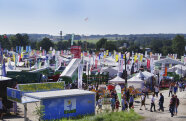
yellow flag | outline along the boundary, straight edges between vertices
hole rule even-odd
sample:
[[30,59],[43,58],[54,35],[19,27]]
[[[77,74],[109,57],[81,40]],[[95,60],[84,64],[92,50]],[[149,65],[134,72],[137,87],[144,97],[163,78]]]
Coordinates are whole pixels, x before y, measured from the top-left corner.
[[104,58],[106,58],[106,54],[104,54]]
[[115,60],[117,63],[119,58],[118,54],[116,54],[115,59]]
[[13,54],[13,60],[15,63],[15,54]]
[[141,63],[142,62],[143,56],[141,53],[140,58]]
[[106,50],[106,54],[108,57],[109,53],[109,50]]
[[134,57],[134,61],[135,63],[137,59],[137,55],[135,55]]
[[123,59],[125,59],[125,54],[123,54]]
[[21,53],[21,58],[23,58],[23,53]]

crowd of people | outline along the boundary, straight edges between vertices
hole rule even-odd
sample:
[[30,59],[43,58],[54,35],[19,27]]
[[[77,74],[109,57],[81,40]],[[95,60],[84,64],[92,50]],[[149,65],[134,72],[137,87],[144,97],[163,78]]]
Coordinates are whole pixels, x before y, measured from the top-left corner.
[[[126,93],[122,94],[121,99],[121,103],[119,100],[117,94],[115,90],[111,90],[113,91],[110,91],[110,106],[111,111],[118,111],[120,106],[122,111],[126,111],[126,110],[135,108],[134,103],[134,98],[136,97],[127,90]],[[160,93],[160,90],[158,86],[154,86],[153,92],[151,92],[152,95],[150,99],[150,112],[156,112],[156,108],[160,111],[164,112],[164,97],[163,93]],[[181,84],[173,83],[170,84],[169,93],[169,97],[171,94],[172,98],[170,99],[169,110],[170,112],[172,117],[178,113],[178,107],[180,103],[180,102],[176,94],[178,92],[178,88],[175,87],[179,87],[180,92],[185,90],[184,89],[183,87],[181,88],[178,86]],[[149,99],[149,89],[146,87],[145,86],[142,92],[141,99],[141,103],[139,111],[140,109],[141,111],[143,106],[146,111],[148,109],[146,105],[146,100]],[[97,93],[96,95],[96,99],[97,103],[96,104],[98,107],[97,111],[100,112],[98,111],[102,112],[102,108],[104,103],[103,97],[101,96]],[[158,105],[157,103],[158,101]]]

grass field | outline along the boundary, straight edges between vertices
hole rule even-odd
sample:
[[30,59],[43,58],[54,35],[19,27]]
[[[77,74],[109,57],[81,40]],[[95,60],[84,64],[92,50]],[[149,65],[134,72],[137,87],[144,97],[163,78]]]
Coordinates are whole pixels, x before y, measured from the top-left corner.
[[124,111],[118,112],[103,113],[93,116],[86,116],[80,119],[65,119],[59,121],[141,121],[139,120],[143,119],[143,117],[136,113],[132,110],[128,111],[130,112],[122,112]]

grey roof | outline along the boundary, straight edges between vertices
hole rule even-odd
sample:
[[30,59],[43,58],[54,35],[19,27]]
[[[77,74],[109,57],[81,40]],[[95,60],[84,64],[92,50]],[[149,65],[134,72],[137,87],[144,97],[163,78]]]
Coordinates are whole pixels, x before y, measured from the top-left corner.
[[170,58],[167,57],[167,58],[159,60],[154,62],[155,64],[158,63],[162,63],[167,64],[165,63],[170,64],[179,64],[183,65],[185,64],[180,61]]
[[51,91],[39,92],[29,93],[25,93],[24,95],[32,98],[39,99],[55,98],[58,97],[68,97],[72,96],[85,95],[95,94],[95,92],[88,91],[84,90],[76,89],[68,89],[70,90],[65,90]]

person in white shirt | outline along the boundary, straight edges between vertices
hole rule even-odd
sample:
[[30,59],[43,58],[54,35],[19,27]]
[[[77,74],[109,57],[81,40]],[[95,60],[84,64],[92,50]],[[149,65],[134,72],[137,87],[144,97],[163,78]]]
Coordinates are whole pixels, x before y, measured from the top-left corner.
[[156,111],[155,106],[155,95],[153,93],[151,100],[151,106],[150,111],[153,112],[152,109],[154,106],[154,111]]
[[146,109],[147,109],[145,104],[146,96],[144,93],[141,97],[141,103],[140,110],[143,110],[141,109],[143,105],[144,106],[146,111]]
[[155,86],[155,92],[157,98],[158,96],[159,90],[158,86]]
[[98,107],[97,114],[99,110],[101,113],[102,110],[103,100],[101,96],[100,96],[98,100]]

